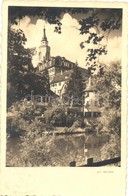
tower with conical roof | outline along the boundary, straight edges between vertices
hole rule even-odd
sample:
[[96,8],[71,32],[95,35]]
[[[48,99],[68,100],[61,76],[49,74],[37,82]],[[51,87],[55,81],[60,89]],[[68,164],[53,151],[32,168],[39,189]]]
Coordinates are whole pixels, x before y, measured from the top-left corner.
[[38,57],[39,55],[39,60],[40,64],[42,62],[48,62],[50,59],[50,47],[48,46],[48,42],[46,34],[46,30],[44,26],[43,32],[43,36],[41,41],[41,45],[39,46],[39,50]]
[[43,45],[48,45],[48,43],[46,35],[46,30],[44,25],[43,34],[43,36],[41,42]]
[[99,105],[98,95],[97,94],[97,90],[93,87],[92,83],[92,79],[90,76],[89,79],[87,86],[83,92],[83,100],[84,98],[83,102],[84,100],[83,108],[84,116],[89,118],[90,117],[99,117],[101,113],[100,113],[98,105]]

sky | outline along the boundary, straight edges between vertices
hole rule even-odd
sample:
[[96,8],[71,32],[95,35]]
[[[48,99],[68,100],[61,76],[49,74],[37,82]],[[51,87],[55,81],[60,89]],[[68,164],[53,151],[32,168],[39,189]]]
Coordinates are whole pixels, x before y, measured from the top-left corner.
[[[78,28],[80,27],[77,20],[76,19],[71,17],[68,13],[66,13],[61,21],[62,25],[62,33],[60,34],[54,32],[55,25],[51,25],[43,20],[39,19],[35,22],[37,23],[32,23],[31,17],[27,16],[26,16],[20,20],[20,22],[17,26],[13,25],[13,28],[19,28],[23,30],[27,39],[26,46],[24,47],[29,48],[36,47],[37,53],[38,54],[38,48],[40,46],[42,37],[43,35],[43,30],[45,24],[45,26],[47,39],[48,39],[48,43],[51,48],[51,56],[62,56],[71,61],[75,63],[77,61],[79,66],[84,67],[85,67],[86,63],[87,49],[90,47],[87,43],[84,49],[80,49],[80,43],[86,39],[88,37],[85,35],[80,35]],[[108,54],[104,56],[100,57],[100,62],[107,63],[111,61],[120,60],[121,58],[121,37],[120,33],[117,31],[114,33],[110,33],[110,38],[109,36],[108,41],[104,39],[104,43],[107,44]],[[36,55],[33,58],[33,63],[34,67],[36,67],[38,62],[38,55]]]

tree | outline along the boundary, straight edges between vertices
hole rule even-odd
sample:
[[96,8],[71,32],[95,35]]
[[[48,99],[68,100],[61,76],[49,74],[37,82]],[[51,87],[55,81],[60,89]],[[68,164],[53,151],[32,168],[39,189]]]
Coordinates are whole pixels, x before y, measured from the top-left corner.
[[65,108],[64,108],[57,106],[56,107],[48,108],[44,113],[44,118],[47,125],[60,126],[65,126],[66,122],[66,119]]
[[45,83],[45,89],[49,90],[47,92],[48,94],[50,89],[49,76],[48,71],[49,70],[45,69],[43,75],[43,76]]
[[[98,74],[94,76],[94,84],[100,94],[99,98],[102,115],[99,121],[101,124],[99,132],[104,132],[110,135],[110,141],[105,148],[109,150],[108,151],[107,157],[111,157],[111,150],[110,146],[114,148],[112,153],[112,157],[120,153],[120,147],[116,150],[118,143],[120,139],[121,131],[120,124],[121,126],[121,71],[120,64],[116,63],[110,66],[106,66],[101,64],[99,56],[107,54],[107,40],[110,33],[117,30],[121,28],[122,20],[122,9],[111,9],[79,8],[68,8],[36,7],[13,7],[15,6],[9,8],[9,17],[11,24],[15,23],[18,24],[18,20],[22,19],[25,16],[38,16],[35,18],[40,18],[51,24],[55,25],[55,33],[61,33],[63,29],[61,21],[65,13],[69,13],[72,17],[77,19],[79,26],[78,30],[80,34],[84,35],[86,34],[87,39],[80,43],[81,49],[85,47],[88,43],[89,47],[87,53],[86,64],[88,67],[89,75],[91,75],[97,70]],[[82,85],[79,80],[81,76],[79,72],[78,67],[76,67],[68,84],[66,92],[70,98],[70,105],[72,105],[72,100],[76,97],[81,97]],[[22,45],[25,41],[25,37],[23,36],[19,39],[20,35],[15,41],[15,36],[13,36],[13,39],[10,39],[11,43],[17,43],[17,39],[19,42],[16,48]],[[30,137],[31,133],[27,138],[26,141],[26,148],[29,140],[30,142],[30,146],[29,150],[31,153],[31,146],[34,137],[35,139],[36,131],[34,136]],[[40,80],[42,81],[42,86],[45,84],[42,78],[37,78],[39,79],[36,85],[30,80],[31,85],[35,89]],[[58,114],[55,110],[54,121],[59,118]],[[18,70],[15,75],[20,78],[20,71]],[[13,59],[15,59],[15,54],[12,49]],[[19,52],[24,51],[21,46]],[[79,17],[80,13],[84,13],[83,16]],[[18,86],[17,90],[22,84],[22,81]],[[106,43],[104,43],[103,39],[106,39]],[[40,156],[39,155],[35,156],[35,158]],[[17,61],[14,60],[12,64]],[[30,90],[29,85],[27,89]],[[21,43],[22,38],[24,40]],[[21,58],[17,58],[18,61]],[[11,54],[9,58],[11,59]],[[33,158],[33,153],[31,157]],[[115,145],[113,146],[113,142]],[[22,73],[21,76],[22,79]],[[51,118],[49,113],[50,118]]]
[[22,101],[18,101],[14,103],[8,108],[7,121],[7,132],[10,136],[11,137],[15,137],[22,135],[24,135],[26,131],[30,130],[29,129],[33,130],[33,127],[35,130],[35,126],[38,130],[44,129],[44,125],[43,123],[38,121],[36,118],[38,116],[40,117],[45,110],[45,109],[43,106],[42,108],[37,106],[33,107],[32,107],[31,103],[25,104],[26,103]]
[[22,30],[20,30],[20,29],[16,31],[14,30],[9,26],[8,31],[8,56],[7,69],[7,73],[8,99],[8,105],[12,105],[10,104],[17,99],[21,98],[24,94],[23,93],[25,86],[25,80],[24,80],[26,76],[27,75],[34,70],[31,62],[32,58],[32,51],[29,49],[24,48],[25,42],[27,41],[24,34]]
[[[96,89],[97,89],[99,96],[99,106],[101,109],[102,113],[101,122],[104,123],[104,130],[105,128],[108,133],[110,130],[110,134],[112,132],[117,134],[120,135],[121,127],[121,67],[120,62],[115,62],[108,66],[104,69],[104,75],[102,76],[95,76],[94,83]],[[109,112],[109,116],[108,114]]]
[[[90,72],[90,74],[96,70],[97,68],[98,70],[102,69],[102,66],[98,58],[102,55],[106,55],[107,53],[107,41],[105,44],[103,41],[104,39],[108,40],[108,36],[109,36],[111,32],[117,30],[121,28],[122,20],[122,10],[120,9],[100,8],[76,8],[70,7],[72,8],[66,7],[67,8],[47,7],[10,7],[9,10],[9,18],[11,23],[13,23],[18,24],[18,20],[22,19],[25,16],[37,16],[37,18],[40,18],[44,20],[50,24],[55,24],[55,28],[54,32],[61,33],[63,28],[62,25],[61,20],[63,17],[65,13],[69,13],[72,17],[78,20],[80,26],[78,30],[82,35],[86,34],[87,38],[87,39],[80,43],[80,47],[82,48],[86,47],[86,44],[90,45],[90,47],[87,52],[88,54],[86,60],[86,64],[88,65]],[[80,13],[81,17],[78,17]]]
[[32,58],[34,54],[35,49],[34,48],[30,49],[27,49],[24,47],[27,40],[22,30],[16,30],[12,29],[9,25],[8,32],[8,52],[7,73],[7,88],[8,98],[7,96],[8,107],[14,102],[19,100],[23,98],[33,90],[35,94],[39,94],[44,95],[50,92],[50,88],[48,79],[46,74],[42,76],[36,74],[33,67],[32,62]]
[[98,106],[101,112],[101,116],[97,121],[100,126],[98,127],[99,126],[95,127],[99,129],[96,131],[100,134],[105,134],[109,135],[109,142],[105,144],[104,145],[101,149],[101,159],[107,159],[116,157],[120,156],[121,150],[120,143],[122,142],[120,141],[121,135],[121,67],[120,62],[116,62],[104,67],[104,71],[102,76],[100,75],[95,75],[93,78],[93,84],[94,86],[97,90],[97,95],[99,95],[99,104]]
[[111,159],[111,158],[114,159],[112,158],[120,157],[121,155],[121,144],[120,137],[117,135],[112,135],[109,141],[110,142],[108,142],[101,148],[100,153],[101,151],[101,156],[102,160]]
[[65,94],[67,98],[68,97],[69,104],[72,108],[72,105],[79,106],[81,106],[82,102],[82,98],[83,84],[82,78],[83,78],[80,68],[77,66],[75,66],[68,82],[67,83],[66,90],[64,96]]

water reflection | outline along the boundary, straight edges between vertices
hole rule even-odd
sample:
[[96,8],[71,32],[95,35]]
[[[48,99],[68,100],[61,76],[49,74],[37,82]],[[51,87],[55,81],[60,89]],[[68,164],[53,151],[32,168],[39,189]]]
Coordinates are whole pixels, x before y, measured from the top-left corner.
[[[75,161],[76,161],[76,166],[84,165],[86,160],[85,153],[85,149],[87,149],[87,151],[86,155],[88,158],[93,157],[94,162],[96,161],[100,161],[100,155],[99,157],[100,148],[109,140],[108,136],[102,136],[94,134],[80,134],[76,135],[61,135],[55,136],[57,135],[52,136],[48,136],[54,140],[54,145],[52,145],[51,150],[50,148],[52,158],[52,162],[49,163],[49,166],[69,166],[70,162]],[[21,142],[20,138],[9,138],[7,145],[7,150],[10,158],[13,157],[20,157],[21,143]],[[8,161],[8,156],[7,159]],[[43,167],[43,162],[42,165]]]

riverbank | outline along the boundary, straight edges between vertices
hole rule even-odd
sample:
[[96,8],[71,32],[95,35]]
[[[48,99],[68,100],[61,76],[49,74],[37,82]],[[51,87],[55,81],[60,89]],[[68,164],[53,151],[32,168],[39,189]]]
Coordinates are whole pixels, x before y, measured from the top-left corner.
[[[22,139],[18,138],[9,138],[7,144],[7,166],[12,167],[33,166],[33,167],[37,166],[34,162],[36,158],[39,162],[38,161],[38,166],[65,166],[69,166],[70,162],[75,161],[76,161],[77,165],[77,166],[84,165],[85,163],[85,148],[89,150],[88,151],[86,155],[88,158],[93,157],[94,161],[99,161],[101,160],[100,155],[100,151],[104,143],[108,142],[108,136],[99,136],[95,134],[80,133],[78,134],[72,134],[66,135],[68,134],[52,135],[44,135],[43,138],[38,138],[33,139],[33,145],[29,139],[26,147],[24,144],[24,142]],[[25,154],[30,158],[26,158],[24,163],[23,161],[23,155],[25,159]],[[39,149],[39,145],[43,148],[41,153],[41,149]],[[31,156],[29,156],[32,152],[32,150],[35,150]],[[35,158],[34,160],[33,157],[35,157]]]

